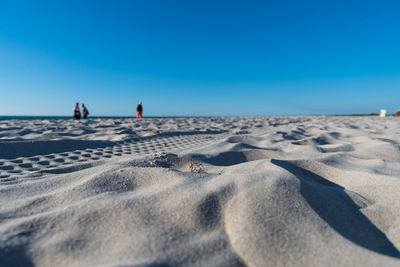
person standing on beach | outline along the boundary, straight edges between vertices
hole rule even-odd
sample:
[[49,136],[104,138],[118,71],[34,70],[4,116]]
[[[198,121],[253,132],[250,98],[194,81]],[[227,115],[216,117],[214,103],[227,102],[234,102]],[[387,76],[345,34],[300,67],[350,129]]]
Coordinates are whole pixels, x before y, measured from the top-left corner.
[[74,110],[74,118],[78,120],[80,120],[81,116],[80,108],[79,107],[79,103],[76,103]]
[[86,119],[89,114],[89,111],[88,110],[82,102],[83,117],[83,119]]
[[138,105],[136,111],[137,109],[137,118],[141,119],[142,118],[143,108],[142,103],[141,101]]

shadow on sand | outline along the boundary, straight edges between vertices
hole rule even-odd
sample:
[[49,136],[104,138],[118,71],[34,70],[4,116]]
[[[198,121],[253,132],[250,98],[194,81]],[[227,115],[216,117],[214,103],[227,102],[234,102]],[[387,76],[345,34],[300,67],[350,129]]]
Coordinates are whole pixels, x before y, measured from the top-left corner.
[[0,249],[0,266],[27,267],[33,267],[34,265],[31,260],[27,257],[23,248],[17,247],[18,248],[10,249],[11,250],[7,251],[4,249]]
[[272,159],[271,163],[281,167],[291,173],[300,180],[300,192],[312,209],[338,233],[345,238],[358,245],[377,253],[397,258],[400,258],[400,253],[383,232],[378,229],[360,210],[360,208],[347,193],[344,188],[312,172],[299,167],[290,162],[281,160]]

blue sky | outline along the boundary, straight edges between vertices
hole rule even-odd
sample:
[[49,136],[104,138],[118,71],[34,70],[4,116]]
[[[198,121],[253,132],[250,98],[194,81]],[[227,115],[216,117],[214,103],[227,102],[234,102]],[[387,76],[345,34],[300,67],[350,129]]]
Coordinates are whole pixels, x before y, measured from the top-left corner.
[[342,114],[376,112],[385,107],[391,114],[400,108],[400,1],[341,0],[323,1],[291,1],[287,0],[261,1],[175,1],[160,0],[104,1],[6,1],[0,0],[0,115],[71,115],[74,102],[84,102],[93,115],[127,116],[134,115],[137,103],[143,100],[145,116],[236,115]]

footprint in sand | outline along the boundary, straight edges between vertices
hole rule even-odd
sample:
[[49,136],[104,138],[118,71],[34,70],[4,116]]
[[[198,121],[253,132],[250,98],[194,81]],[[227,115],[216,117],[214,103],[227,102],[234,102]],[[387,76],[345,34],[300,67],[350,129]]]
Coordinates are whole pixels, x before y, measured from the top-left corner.
[[0,166],[0,170],[4,170],[7,171],[15,169],[14,168],[14,166],[10,165],[2,165],[4,166]]
[[43,160],[36,163],[40,165],[45,165],[46,166],[50,164],[50,162],[46,160]]
[[20,164],[19,167],[24,168],[32,168],[32,164],[28,163],[22,163],[24,164]]

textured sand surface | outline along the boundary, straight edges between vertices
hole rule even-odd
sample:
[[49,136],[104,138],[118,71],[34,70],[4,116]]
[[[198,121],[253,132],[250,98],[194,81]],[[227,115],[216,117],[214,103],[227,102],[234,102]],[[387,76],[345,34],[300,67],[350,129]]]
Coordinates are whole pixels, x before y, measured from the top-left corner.
[[[62,120],[0,121],[0,266],[400,266],[400,119],[371,117],[258,117],[254,118],[188,118],[154,119],[95,119],[84,121]],[[189,167],[191,158],[197,164],[203,164],[205,171],[201,173],[191,173]]]

